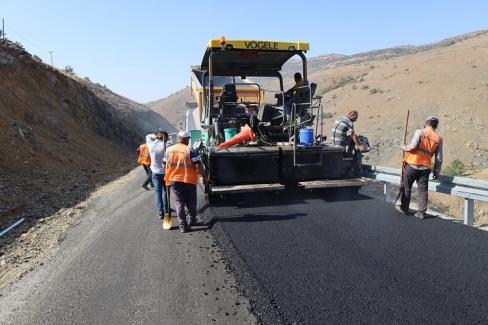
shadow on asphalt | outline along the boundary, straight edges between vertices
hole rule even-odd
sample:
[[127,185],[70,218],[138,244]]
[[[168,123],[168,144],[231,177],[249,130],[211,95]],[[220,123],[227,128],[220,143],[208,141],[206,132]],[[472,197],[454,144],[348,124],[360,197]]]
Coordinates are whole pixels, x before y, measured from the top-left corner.
[[[326,202],[359,201],[357,200],[373,200],[373,198],[347,189],[317,189],[313,190],[293,189],[288,189],[284,191],[274,192],[264,192],[244,193],[232,194],[216,196],[211,205],[213,207],[256,208],[262,207],[279,206],[306,204],[310,204],[308,200],[320,199]],[[207,201],[199,208],[198,212],[201,213],[210,206]]]
[[223,196],[219,196],[215,197],[211,205],[213,207],[224,207],[247,208],[253,208],[275,206],[282,206],[286,204],[308,204],[298,195],[289,195],[283,192],[257,192],[253,193],[246,193],[230,194]]
[[309,191],[309,199],[315,198],[319,198],[326,202],[338,202],[353,201],[370,200],[374,200],[374,198],[345,189],[318,189]]
[[298,217],[306,216],[306,213],[295,213],[286,215],[254,214],[245,214],[239,217],[216,217],[211,219],[206,225],[210,229],[217,223],[223,222],[224,223],[250,222],[260,222],[280,220],[288,220],[295,219]]

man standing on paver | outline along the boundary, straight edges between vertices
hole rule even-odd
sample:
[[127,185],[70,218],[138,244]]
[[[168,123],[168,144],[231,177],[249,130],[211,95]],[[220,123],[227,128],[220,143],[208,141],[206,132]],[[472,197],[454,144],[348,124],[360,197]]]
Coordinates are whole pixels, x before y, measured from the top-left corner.
[[166,195],[166,187],[164,182],[165,170],[163,163],[164,157],[166,150],[166,143],[168,139],[168,135],[165,131],[158,130],[153,134],[146,135],[146,142],[149,150],[151,161],[152,182],[153,182],[156,198],[156,203],[158,214],[161,219],[164,218],[165,213],[168,213],[168,205]]
[[196,224],[197,200],[197,192],[198,174],[203,175],[203,167],[201,163],[200,158],[197,153],[189,148],[189,141],[190,137],[188,131],[180,131],[177,135],[177,143],[168,149],[166,154],[165,163],[166,172],[165,177],[166,186],[170,186],[171,195],[174,199],[176,207],[176,211],[179,222],[180,231],[184,233],[190,230],[192,226]]
[[443,154],[443,141],[440,135],[436,132],[439,122],[438,118],[431,116],[426,119],[425,124],[423,129],[417,129],[411,141],[408,145],[404,145],[400,148],[406,152],[404,159],[403,180],[403,189],[401,193],[401,205],[394,207],[400,212],[404,214],[408,214],[411,195],[411,189],[414,182],[417,182],[419,197],[419,206],[415,216],[422,219],[425,218],[428,204],[428,183],[432,165],[432,156],[436,157],[433,170],[433,180],[439,177],[442,164]]
[[149,150],[147,143],[145,143],[140,145],[136,151],[137,151],[139,155],[138,158],[137,162],[142,165],[145,171],[147,177],[142,186],[145,190],[149,190],[148,185],[150,184],[151,188],[154,188],[152,180],[152,173],[150,168],[151,162],[151,160]]

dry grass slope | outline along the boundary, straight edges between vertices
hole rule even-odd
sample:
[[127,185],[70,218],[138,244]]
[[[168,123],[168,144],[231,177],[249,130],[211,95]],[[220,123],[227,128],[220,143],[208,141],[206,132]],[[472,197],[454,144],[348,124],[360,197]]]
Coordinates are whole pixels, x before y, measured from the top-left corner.
[[179,128],[180,122],[184,123],[186,110],[185,105],[186,101],[187,102],[193,101],[189,87],[186,87],[181,90],[165,98],[151,102],[147,103],[146,105],[166,118],[171,124],[177,128]]

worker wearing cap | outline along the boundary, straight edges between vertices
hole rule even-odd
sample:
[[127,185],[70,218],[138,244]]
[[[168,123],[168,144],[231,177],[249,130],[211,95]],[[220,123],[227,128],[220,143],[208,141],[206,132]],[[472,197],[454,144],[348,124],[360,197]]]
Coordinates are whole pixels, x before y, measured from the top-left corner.
[[166,147],[166,143],[168,139],[168,135],[165,131],[158,130],[153,134],[146,135],[146,141],[149,151],[151,160],[151,164],[150,168],[152,173],[152,180],[154,187],[156,198],[156,203],[158,214],[161,219],[164,218],[165,213],[168,213],[168,204],[166,194],[166,187],[164,182],[165,170],[163,163]]
[[145,190],[149,190],[148,185],[150,184],[151,188],[154,188],[152,181],[152,175],[150,167],[151,163],[151,160],[149,150],[147,143],[145,143],[140,145],[136,151],[137,151],[139,155],[138,158],[137,162],[142,165],[145,171],[147,177],[142,186]]
[[415,216],[422,219],[426,216],[426,212],[428,203],[428,182],[432,167],[432,156],[435,160],[433,171],[433,179],[439,178],[443,156],[443,141],[440,135],[436,132],[439,122],[438,118],[431,116],[426,119],[425,124],[423,129],[417,129],[410,143],[401,147],[406,153],[404,157],[403,182],[403,189],[401,199],[401,205],[396,207],[402,214],[408,214],[411,195],[411,189],[414,182],[417,182],[419,197],[419,206]]
[[185,131],[180,131],[177,135],[177,143],[169,148],[166,153],[165,162],[165,179],[166,185],[170,187],[171,194],[174,198],[180,231],[184,233],[190,230],[192,226],[196,224],[197,200],[197,191],[196,187],[198,182],[198,174],[203,174],[203,169],[200,158],[196,152],[190,149],[189,144],[189,133]]

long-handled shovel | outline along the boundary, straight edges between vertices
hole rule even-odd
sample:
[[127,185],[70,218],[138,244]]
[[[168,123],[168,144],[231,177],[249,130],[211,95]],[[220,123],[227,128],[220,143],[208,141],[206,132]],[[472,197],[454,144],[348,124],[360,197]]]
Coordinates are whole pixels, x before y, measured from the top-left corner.
[[[404,170],[405,164],[403,160],[405,155],[405,151],[402,151],[402,165],[401,172],[400,185],[400,189],[398,194],[394,202],[395,205],[397,202],[404,190],[403,182],[404,176]],[[406,145],[408,125],[409,119],[409,110],[407,110],[407,115],[405,125],[403,140],[403,145]]]
[[170,230],[172,226],[171,206],[170,201],[170,186],[167,186],[166,189],[166,197],[168,209],[168,211],[169,212],[165,213],[163,220],[163,229],[166,230]]

